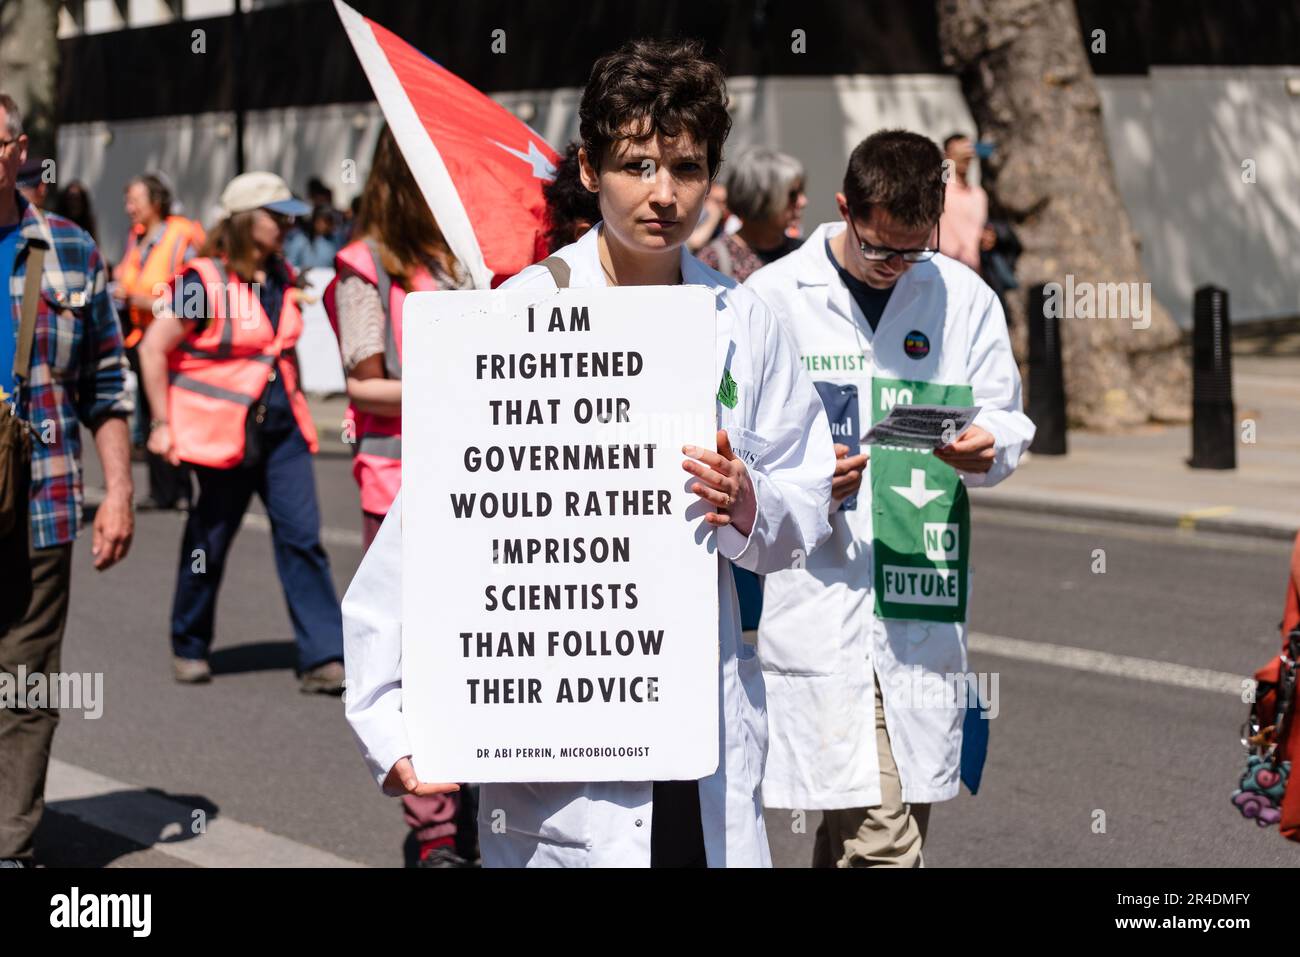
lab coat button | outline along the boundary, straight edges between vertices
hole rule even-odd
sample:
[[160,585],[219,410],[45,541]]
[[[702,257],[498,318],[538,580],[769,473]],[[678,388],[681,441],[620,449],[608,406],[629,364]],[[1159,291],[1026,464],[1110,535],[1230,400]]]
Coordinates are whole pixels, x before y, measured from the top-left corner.
[[644,824],[642,819],[636,819],[635,824],[635,826],[640,827]]

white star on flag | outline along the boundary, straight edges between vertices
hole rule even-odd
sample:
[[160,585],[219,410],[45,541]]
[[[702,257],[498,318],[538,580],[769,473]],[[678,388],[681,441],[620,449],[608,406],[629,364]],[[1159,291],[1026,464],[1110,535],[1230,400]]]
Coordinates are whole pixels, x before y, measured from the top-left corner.
[[533,176],[538,179],[549,180],[554,180],[556,170],[554,164],[543,155],[535,143],[530,139],[528,143],[528,152],[522,152],[507,146],[495,140],[490,140],[494,145],[507,152],[530,164]]

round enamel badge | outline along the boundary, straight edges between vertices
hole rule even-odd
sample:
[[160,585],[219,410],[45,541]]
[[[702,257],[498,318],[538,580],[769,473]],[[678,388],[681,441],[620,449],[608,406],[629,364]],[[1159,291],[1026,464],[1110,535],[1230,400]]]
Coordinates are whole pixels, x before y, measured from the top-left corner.
[[904,351],[910,358],[918,360],[928,355],[930,348],[929,338],[922,332],[918,330],[913,330],[906,335],[903,345]]

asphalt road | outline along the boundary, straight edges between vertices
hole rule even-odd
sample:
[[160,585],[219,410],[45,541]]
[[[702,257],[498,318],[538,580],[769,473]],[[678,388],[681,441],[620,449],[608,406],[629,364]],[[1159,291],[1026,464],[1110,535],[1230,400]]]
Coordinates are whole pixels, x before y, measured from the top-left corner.
[[[928,866],[1300,865],[1299,848],[1241,818],[1228,801],[1244,763],[1237,737],[1246,710],[1229,677],[1249,674],[1275,652],[1288,550],[1283,544],[1107,524],[1087,525],[976,510],[973,541],[972,670],[998,673],[1000,698],[982,789],[934,808],[926,854]],[[96,720],[66,713],[55,739],[50,810],[38,838],[38,853],[48,865],[174,866],[282,862],[400,866],[405,830],[397,802],[383,798],[366,773],[336,699],[302,696],[296,688],[289,621],[276,578],[268,533],[253,519],[237,538],[222,592],[211,686],[181,687],[171,681],[167,624],[183,517],[177,514],[140,514],[134,548],[126,564],[101,575],[92,569],[88,532],[76,550],[72,606],[65,641],[63,670],[105,673],[103,715]],[[360,560],[359,515],[347,457],[336,453],[318,458],[317,474],[335,580],[341,595]],[[777,866],[806,866],[818,815],[770,811],[769,836]],[[1105,551],[1105,573],[1093,573],[1098,548]],[[1165,664],[1135,669],[1132,657]]]

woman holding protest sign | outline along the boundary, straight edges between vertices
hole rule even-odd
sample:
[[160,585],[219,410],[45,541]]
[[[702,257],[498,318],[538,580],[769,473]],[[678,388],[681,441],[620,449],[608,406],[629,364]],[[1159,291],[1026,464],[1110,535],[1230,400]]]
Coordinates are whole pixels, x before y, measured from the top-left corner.
[[[716,771],[698,781],[483,784],[480,830],[484,864],[494,866],[769,866],[770,859],[758,790],[767,741],[763,686],[754,651],[743,644],[730,562],[760,574],[790,566],[825,537],[834,452],[822,405],[785,333],[758,298],[692,257],[685,245],[719,167],[730,122],[723,76],[695,44],[638,41],[596,61],[580,107],[582,182],[599,200],[602,223],[540,265],[529,267],[501,287],[548,292],[559,287],[698,285],[712,290],[717,311],[716,341],[706,344],[719,365],[716,450],[687,446],[682,464],[704,509],[705,529],[713,530],[718,554],[720,761]],[[390,794],[444,793],[458,785],[417,781],[402,713],[401,514],[400,493],[343,601],[348,678],[347,715],[377,782]]]

